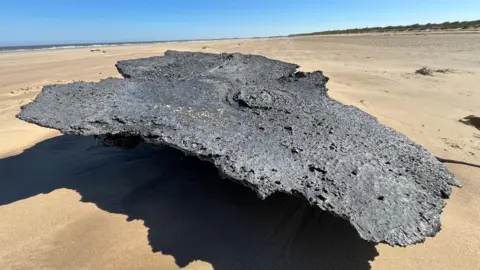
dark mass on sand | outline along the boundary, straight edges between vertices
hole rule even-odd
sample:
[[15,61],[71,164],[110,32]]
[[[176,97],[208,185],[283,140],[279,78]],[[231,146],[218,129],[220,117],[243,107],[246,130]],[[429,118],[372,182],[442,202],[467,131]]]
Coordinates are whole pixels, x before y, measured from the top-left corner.
[[321,71],[309,72],[298,71],[299,66],[255,55],[231,54],[215,54],[168,51],[162,56],[117,62],[117,68],[124,78],[110,78],[97,82],[77,82],[68,84],[45,86],[35,101],[23,107],[18,117],[28,122],[59,130],[64,133],[97,137],[104,145],[132,148],[139,144],[161,145],[178,149],[187,154],[213,163],[223,177],[250,188],[262,199],[278,192],[304,198],[312,205],[350,222],[362,238],[371,242],[402,246],[423,242],[426,237],[435,235],[440,229],[440,215],[451,190],[450,185],[460,186],[460,182],[429,152],[403,135],[379,123],[376,118],[352,106],[344,105],[328,97],[326,85],[328,79]]

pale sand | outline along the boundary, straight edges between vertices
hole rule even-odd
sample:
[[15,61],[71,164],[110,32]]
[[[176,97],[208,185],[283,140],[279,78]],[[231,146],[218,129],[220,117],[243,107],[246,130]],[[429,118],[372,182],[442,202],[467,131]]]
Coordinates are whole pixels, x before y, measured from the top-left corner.
[[[330,96],[344,103],[353,105],[375,116],[383,123],[405,134],[440,157],[480,164],[480,131],[457,121],[470,114],[480,116],[480,34],[459,34],[390,36],[333,36],[199,42],[107,47],[105,53],[81,49],[11,53],[0,53],[0,158],[1,179],[0,186],[0,269],[49,268],[105,268],[118,269],[145,268],[172,269],[185,267],[189,269],[279,267],[278,263],[304,264],[299,269],[323,267],[340,268],[371,266],[375,269],[480,269],[480,169],[461,165],[447,165],[464,183],[463,189],[455,189],[442,217],[443,231],[424,243],[406,248],[394,248],[384,245],[365,244],[341,221],[327,219],[318,224],[309,220],[306,225],[289,222],[273,222],[282,211],[266,211],[269,222],[249,221],[251,209],[282,208],[275,198],[264,202],[250,198],[247,191],[237,200],[216,199],[216,193],[234,194],[237,187],[228,185],[221,192],[213,187],[179,204],[177,208],[162,199],[170,193],[137,193],[128,204],[133,209],[111,205],[125,204],[125,195],[137,190],[136,181],[146,181],[154,169],[148,166],[136,172],[129,159],[119,160],[109,157],[118,150],[91,149],[92,142],[81,138],[62,136],[34,145],[60,133],[28,124],[14,118],[21,105],[30,102],[45,84],[69,82],[75,80],[93,81],[112,76],[119,77],[114,65],[119,60],[162,54],[167,49],[213,52],[237,52],[258,54],[299,64],[302,70],[322,70],[331,79],[328,84]],[[415,75],[413,71],[425,65],[434,69],[453,69],[454,73],[440,74],[430,77]],[[175,190],[181,198],[180,191],[191,192],[189,181],[183,180]],[[242,220],[240,226],[222,219]],[[258,251],[258,255],[250,254],[250,249]],[[148,196],[149,202],[142,201],[142,196]],[[302,207],[295,213],[306,213]],[[178,174],[178,179],[188,179]],[[258,237],[248,238],[249,233]]]

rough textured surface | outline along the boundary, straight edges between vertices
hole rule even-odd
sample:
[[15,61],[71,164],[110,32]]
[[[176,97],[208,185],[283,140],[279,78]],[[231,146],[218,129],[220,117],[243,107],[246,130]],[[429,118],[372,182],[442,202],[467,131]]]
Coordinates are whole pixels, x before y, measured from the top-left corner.
[[401,134],[378,123],[376,119],[354,107],[343,105],[327,97],[325,86],[327,79],[321,72],[305,73],[295,71],[299,66],[252,55],[190,53],[167,51],[164,56],[118,62],[117,67],[125,79],[106,79],[97,83],[78,82],[66,85],[47,85],[34,102],[23,107],[18,117],[27,121],[73,134],[96,135],[108,145],[126,145],[130,147],[140,140],[156,145],[168,145],[211,162],[227,177],[251,188],[264,198],[275,192],[282,192],[304,197],[313,205],[350,221],[363,239],[403,246],[420,242],[440,230],[440,213],[451,190],[448,184],[459,185],[458,181],[430,153]]

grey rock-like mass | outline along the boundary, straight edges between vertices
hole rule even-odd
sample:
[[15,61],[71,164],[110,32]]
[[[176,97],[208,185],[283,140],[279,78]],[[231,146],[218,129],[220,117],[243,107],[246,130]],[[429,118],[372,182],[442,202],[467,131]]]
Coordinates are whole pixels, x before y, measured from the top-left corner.
[[297,65],[269,59],[261,56],[236,54],[211,54],[167,51],[164,56],[118,62],[117,67],[125,79],[111,78],[96,82],[78,82],[65,85],[47,85],[34,102],[24,106],[18,117],[26,121],[72,134],[96,135],[108,145],[134,145],[140,141],[155,145],[167,145],[213,163],[223,175],[254,190],[262,199],[277,191],[303,197],[313,205],[350,221],[365,240],[403,246],[423,241],[440,230],[440,216],[444,203],[443,198],[449,197],[451,190],[448,184],[459,186],[459,181],[429,152],[403,135],[381,124],[373,117],[354,107],[344,105],[327,97],[326,83],[328,79],[319,71],[308,73],[297,71]]

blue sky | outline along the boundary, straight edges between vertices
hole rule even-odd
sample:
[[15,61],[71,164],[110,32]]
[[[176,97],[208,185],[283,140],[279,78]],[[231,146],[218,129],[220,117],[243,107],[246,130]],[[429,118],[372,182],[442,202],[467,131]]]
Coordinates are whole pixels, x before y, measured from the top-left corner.
[[168,1],[134,0],[95,0],[0,0],[0,46],[89,42],[163,40],[200,39],[284,35],[303,32],[371,26],[379,26],[480,19],[480,0],[381,0],[362,1],[348,0],[331,1],[315,0],[254,0],[222,1],[204,0],[200,1],[184,0]]

